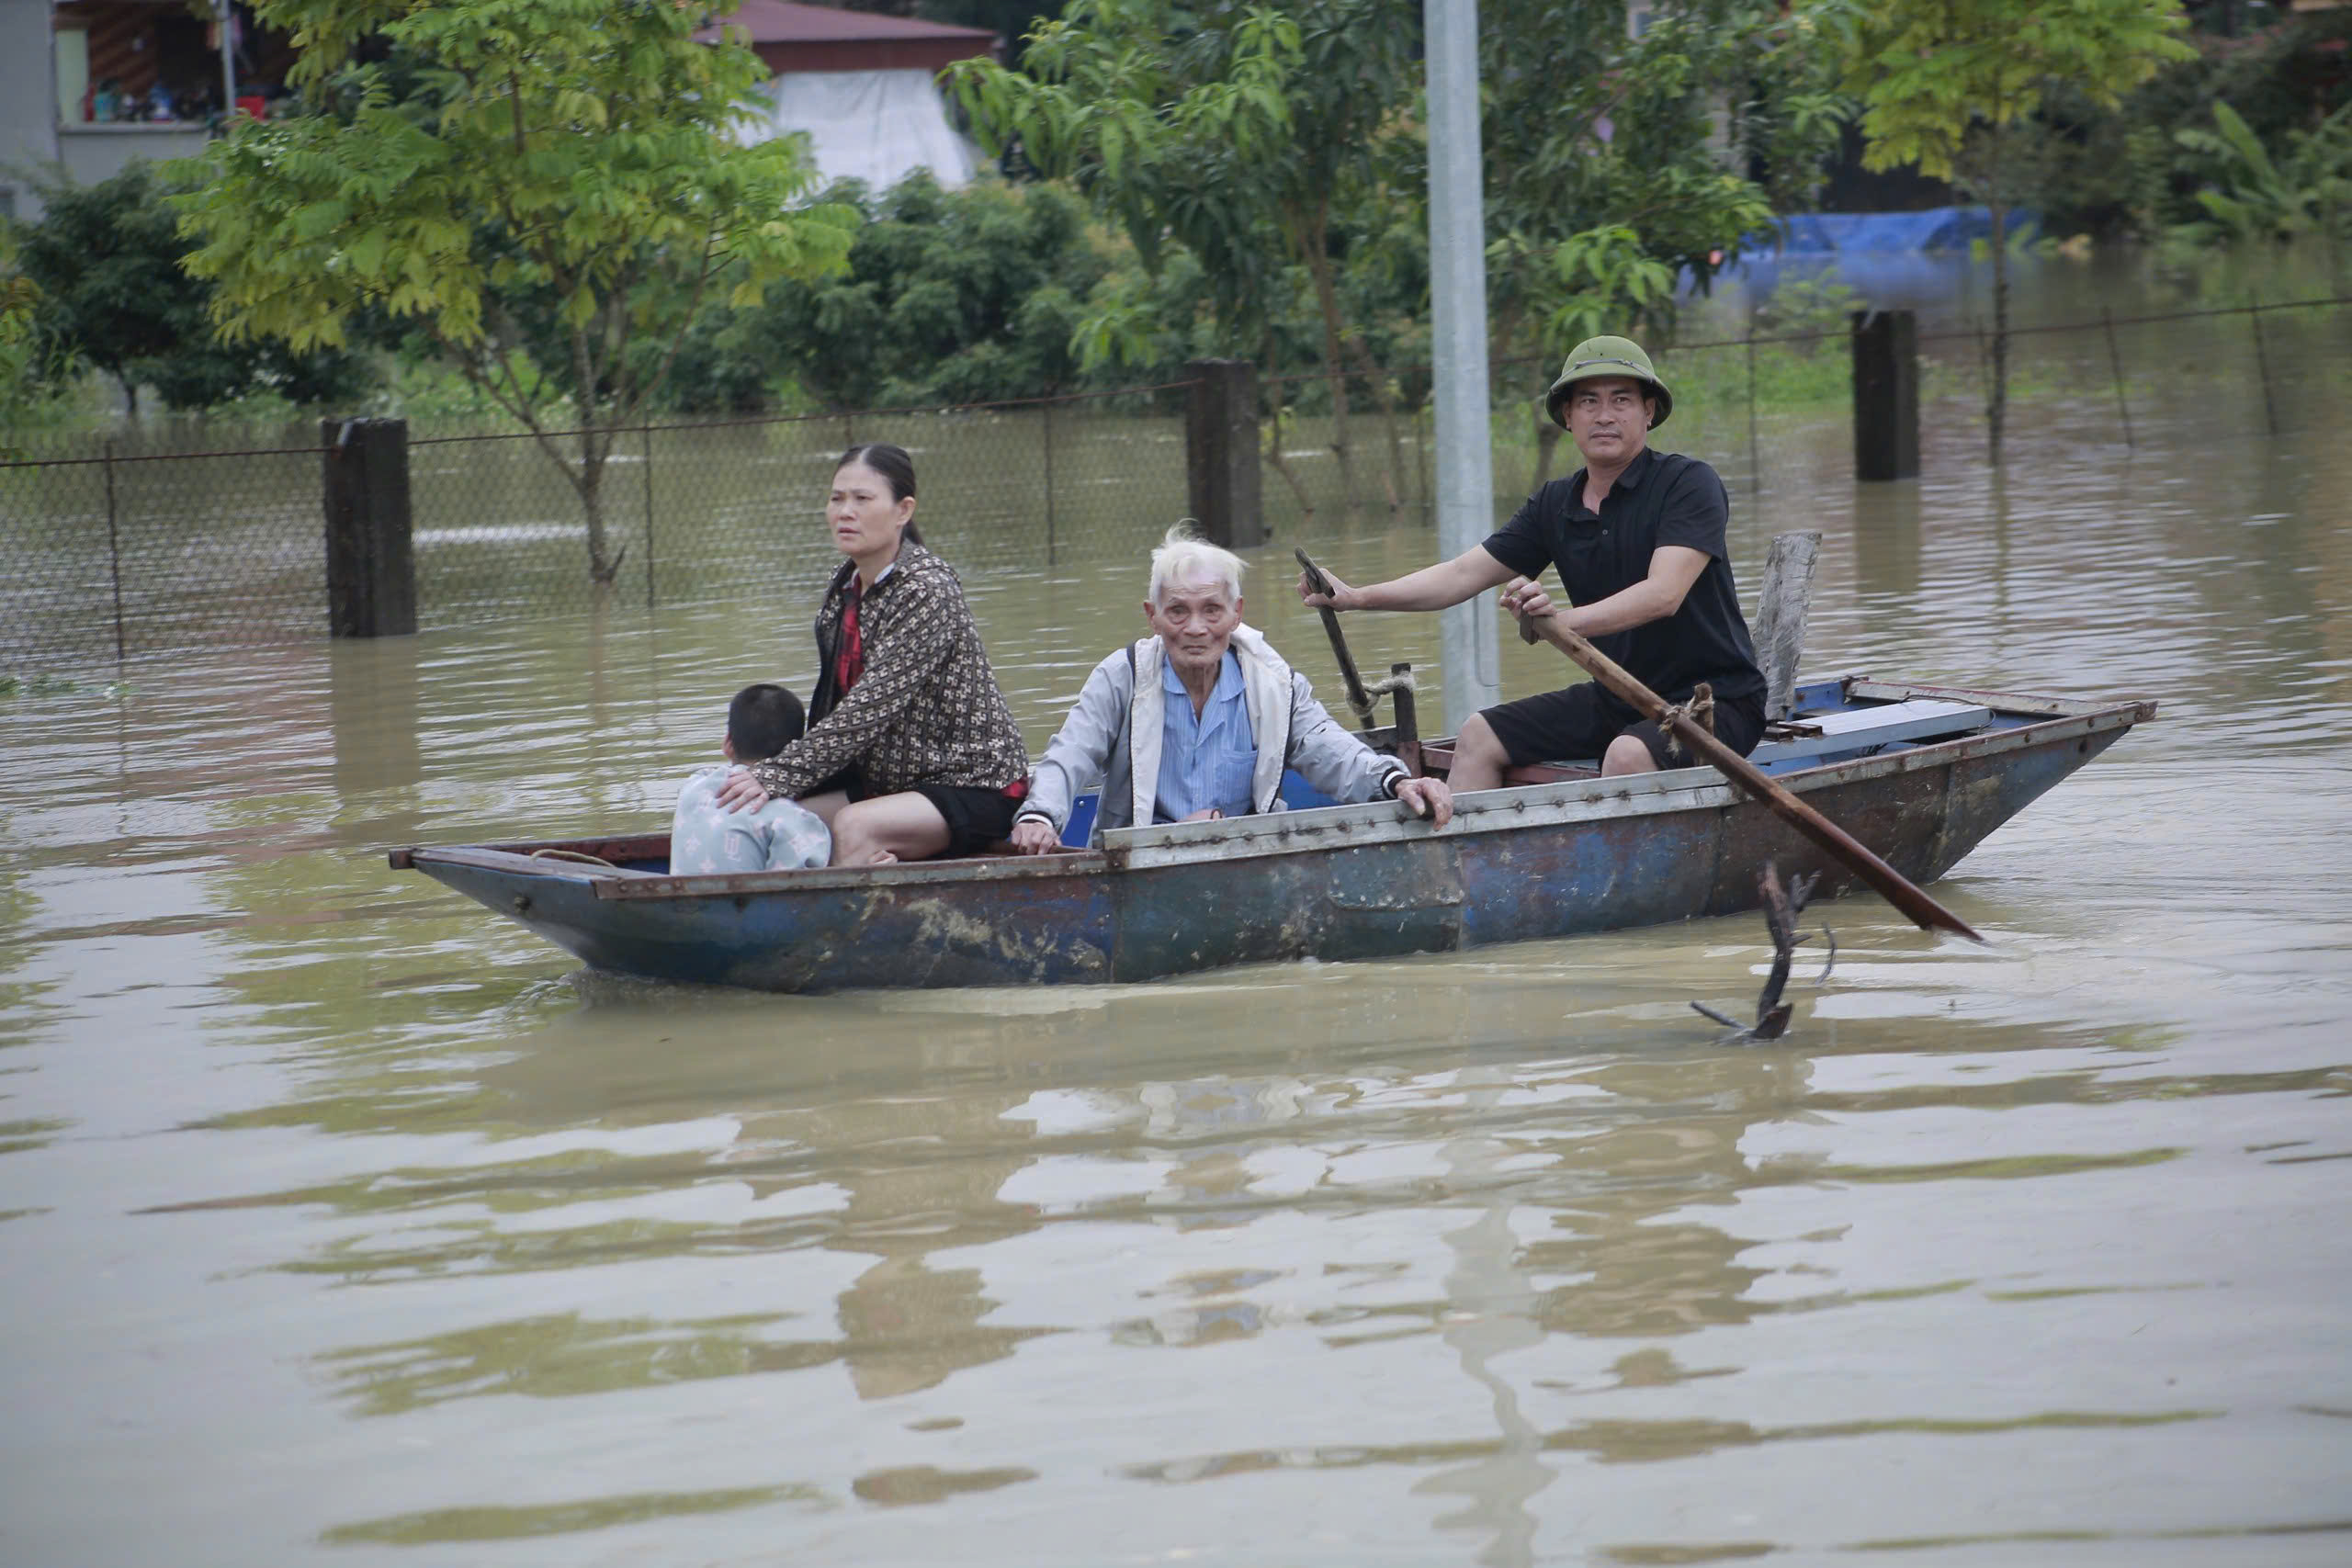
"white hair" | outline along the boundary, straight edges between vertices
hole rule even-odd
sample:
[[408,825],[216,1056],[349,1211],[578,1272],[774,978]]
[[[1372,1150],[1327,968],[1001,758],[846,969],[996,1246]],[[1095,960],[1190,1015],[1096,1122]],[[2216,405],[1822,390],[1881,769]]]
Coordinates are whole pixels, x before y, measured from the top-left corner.
[[1148,599],[1155,606],[1163,603],[1166,591],[1172,587],[1222,586],[1237,603],[1240,598],[1244,563],[1232,552],[1193,535],[1187,523],[1180,523],[1169,530],[1161,545],[1152,553]]

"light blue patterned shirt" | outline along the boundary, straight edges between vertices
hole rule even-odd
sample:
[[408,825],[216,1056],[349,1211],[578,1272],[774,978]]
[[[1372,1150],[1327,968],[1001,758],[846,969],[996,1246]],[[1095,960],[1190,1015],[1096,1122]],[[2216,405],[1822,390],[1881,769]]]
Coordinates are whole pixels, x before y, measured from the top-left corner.
[[715,795],[733,769],[722,764],[700,770],[682,788],[673,817],[670,858],[671,874],[686,875],[821,867],[829,863],[831,846],[829,829],[821,818],[796,802],[774,797],[757,810],[731,812],[718,805]]
[[1216,808],[1228,817],[1246,815],[1252,809],[1252,778],[1256,761],[1256,745],[1248,713],[1245,683],[1237,654],[1228,646],[1211,695],[1196,719],[1192,698],[1170,660],[1162,663],[1165,717],[1155,808],[1156,820],[1173,822],[1202,809]]

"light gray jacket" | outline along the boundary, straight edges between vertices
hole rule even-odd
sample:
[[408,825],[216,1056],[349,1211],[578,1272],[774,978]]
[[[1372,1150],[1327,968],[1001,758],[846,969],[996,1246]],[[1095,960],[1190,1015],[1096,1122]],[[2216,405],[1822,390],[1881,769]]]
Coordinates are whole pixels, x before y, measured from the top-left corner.
[[[1164,730],[1163,646],[1156,635],[1105,658],[1090,675],[1072,710],[1035,768],[1020,817],[1045,819],[1058,832],[1066,826],[1077,795],[1100,784],[1102,797],[1095,832],[1152,821]],[[1314,698],[1309,682],[1288,667],[1254,627],[1237,626],[1230,642],[1243,673],[1246,706],[1258,755],[1250,789],[1255,811],[1282,810],[1278,791],[1286,766],[1334,800],[1354,803],[1386,797],[1406,771],[1399,760],[1374,752]]]

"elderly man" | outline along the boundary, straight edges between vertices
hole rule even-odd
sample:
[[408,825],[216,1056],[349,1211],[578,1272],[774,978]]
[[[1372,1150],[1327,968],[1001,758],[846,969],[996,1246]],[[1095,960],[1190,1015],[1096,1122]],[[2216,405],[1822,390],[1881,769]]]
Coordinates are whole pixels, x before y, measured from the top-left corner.
[[[1672,411],[1672,396],[1638,344],[1606,335],[1577,344],[1547,395],[1548,412],[1572,434],[1586,467],[1532,495],[1501,530],[1453,559],[1387,582],[1355,589],[1336,581],[1329,598],[1312,592],[1303,574],[1298,588],[1306,604],[1340,609],[1436,610],[1500,584],[1505,611],[1532,617],[1538,632],[1560,647],[1559,626],[1575,631],[1669,702],[1685,702],[1702,682],[1712,686],[1715,736],[1745,756],[1763,735],[1765,684],[1736,596],[1726,545],[1728,506],[1724,483],[1705,462],[1649,448],[1649,434]],[[1486,709],[1462,725],[1450,777],[1456,791],[1495,787],[1508,766],[1551,759],[1600,757],[1607,775],[1685,765],[1659,727],[1593,682]],[[1547,563],[1555,567],[1570,604],[1558,607],[1533,581]]]
[[1154,553],[1145,617],[1154,635],[1104,659],[1090,675],[1072,711],[1037,765],[1011,838],[1018,851],[1039,854],[1056,849],[1078,793],[1100,782],[1102,790],[1096,829],[1242,815],[1278,809],[1277,793],[1286,766],[1341,803],[1392,798],[1442,828],[1452,817],[1451,791],[1440,781],[1409,777],[1398,760],[1377,753],[1339,725],[1259,632],[1242,624],[1241,562],[1233,553],[1187,536],[1180,526]]

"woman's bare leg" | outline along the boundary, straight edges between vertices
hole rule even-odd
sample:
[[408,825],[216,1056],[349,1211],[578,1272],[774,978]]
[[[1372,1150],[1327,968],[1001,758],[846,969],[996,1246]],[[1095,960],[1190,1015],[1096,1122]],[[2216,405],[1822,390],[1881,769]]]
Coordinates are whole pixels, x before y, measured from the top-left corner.
[[800,799],[797,804],[813,813],[830,827],[837,814],[851,802],[845,791],[835,790]]
[[[931,859],[948,848],[951,830],[936,807],[923,795],[909,792],[865,799],[841,807],[831,820],[833,840],[831,865],[852,866]],[[814,809],[814,801],[802,802]]]

